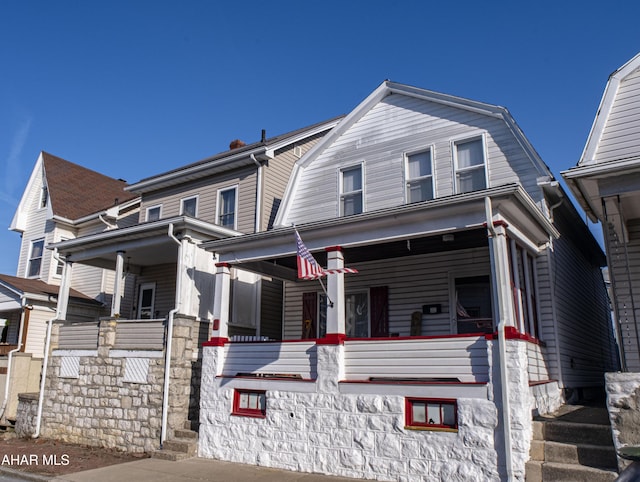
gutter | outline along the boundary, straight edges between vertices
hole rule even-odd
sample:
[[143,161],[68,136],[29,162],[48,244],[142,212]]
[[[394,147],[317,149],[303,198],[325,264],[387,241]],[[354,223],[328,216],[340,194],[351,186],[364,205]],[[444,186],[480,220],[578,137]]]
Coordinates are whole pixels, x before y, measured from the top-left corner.
[[169,399],[169,387],[171,363],[172,339],[175,314],[179,311],[181,300],[181,275],[183,268],[182,256],[183,257],[181,241],[176,237],[173,231],[173,223],[170,223],[168,229],[168,236],[178,244],[178,252],[176,286],[175,307],[170,311],[168,316],[167,339],[165,353],[164,379],[163,386],[163,398],[161,428],[161,436],[160,445],[161,449],[166,440],[167,430],[168,411]]
[[255,218],[254,231],[258,233],[261,229],[262,203],[262,187],[263,169],[263,165],[255,157],[251,152],[250,157],[253,161],[257,167],[256,190],[256,201]]
[[[496,292],[499,300],[497,304],[499,312],[498,334],[499,364],[501,388],[502,417],[504,441],[505,461],[507,476],[508,481],[514,480],[513,470],[512,449],[512,439],[510,419],[510,408],[508,384],[506,354],[506,342],[505,331],[506,317],[504,312],[502,303],[503,293],[501,286],[504,280],[502,280],[502,270],[496,264],[501,263],[504,258],[500,254],[496,255],[493,242],[489,243],[492,264],[496,267],[496,278],[495,282],[497,286]],[[497,234],[493,225],[493,219],[491,199],[485,196],[485,208],[487,220],[487,229],[490,231],[492,239],[496,238]]]

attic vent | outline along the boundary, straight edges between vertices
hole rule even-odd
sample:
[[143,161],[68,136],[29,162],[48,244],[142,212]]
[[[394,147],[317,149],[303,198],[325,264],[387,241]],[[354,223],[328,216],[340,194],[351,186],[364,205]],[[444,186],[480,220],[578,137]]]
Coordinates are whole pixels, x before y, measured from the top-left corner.
[[302,157],[302,148],[299,146],[294,146],[294,155],[298,158]]

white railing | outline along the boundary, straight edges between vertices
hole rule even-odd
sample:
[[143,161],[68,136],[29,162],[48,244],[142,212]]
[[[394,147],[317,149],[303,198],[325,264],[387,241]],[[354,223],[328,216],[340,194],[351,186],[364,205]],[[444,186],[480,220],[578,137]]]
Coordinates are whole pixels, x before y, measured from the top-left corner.
[[228,376],[257,375],[265,377],[286,377],[306,379],[315,379],[317,375],[317,353],[315,341],[306,341],[283,342],[279,341],[271,342],[258,341],[254,342],[231,342],[226,345],[226,355],[222,376]]
[[487,351],[487,342],[484,336],[458,336],[346,340],[345,345],[345,370],[346,380],[352,381],[361,380],[404,380],[478,382],[483,383],[489,381],[489,363]]

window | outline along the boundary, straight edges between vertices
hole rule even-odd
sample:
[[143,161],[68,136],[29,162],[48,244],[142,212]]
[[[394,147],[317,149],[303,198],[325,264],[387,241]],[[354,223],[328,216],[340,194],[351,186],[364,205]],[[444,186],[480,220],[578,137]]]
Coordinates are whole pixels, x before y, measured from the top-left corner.
[[252,272],[236,269],[232,269],[231,292],[230,297],[232,301],[230,325],[240,326],[255,329],[257,320],[260,312],[261,276]]
[[418,202],[432,199],[434,198],[433,189],[431,150],[413,154],[407,156],[406,177],[406,198],[408,203]]
[[340,197],[340,215],[345,216],[362,213],[363,211],[363,199],[362,166],[358,166],[345,169],[340,171],[341,182],[340,183],[341,192]]
[[44,243],[44,239],[39,239],[41,240],[32,241],[30,251],[27,274],[28,277],[36,277],[40,275],[43,253]]
[[511,255],[511,273],[513,284],[514,307],[515,307],[518,329],[521,333],[525,333],[539,339],[537,298],[536,287],[536,279],[537,275],[535,267],[535,258],[513,240],[511,240],[509,248]]
[[[365,292],[351,293],[345,294],[345,333],[347,337],[356,338],[364,338],[369,337],[369,327],[370,323],[369,316],[369,294]],[[322,337],[326,335],[327,305],[327,298],[324,293],[319,295],[318,336]]]
[[48,188],[47,186],[43,186],[41,190],[41,193],[39,206],[40,208],[44,208],[47,206],[48,202]]
[[266,417],[266,392],[264,391],[235,389],[234,393],[233,408],[232,415],[255,417],[262,418]]
[[161,205],[157,205],[159,206],[154,206],[146,208],[146,221],[155,221],[160,219],[161,217]]
[[181,214],[193,217],[197,217],[197,199],[198,201],[197,195],[193,197],[187,198],[181,200]]
[[491,333],[493,329],[490,276],[473,276],[455,279],[455,294],[456,310],[457,334],[482,333]]
[[217,219],[220,226],[226,227],[232,229],[236,229],[237,196],[237,187],[232,188],[219,191],[218,200],[218,204],[217,211],[218,209]]
[[457,401],[452,399],[405,398],[405,428],[416,429],[457,430]]
[[[57,262],[55,275],[59,277],[61,277],[62,276],[65,263],[62,259],[58,259]],[[60,242],[65,241],[68,239],[66,238],[62,238],[61,237]]]
[[483,138],[476,138],[476,139],[457,142],[454,143],[455,170],[456,193],[464,193],[484,189],[487,187],[484,155]]

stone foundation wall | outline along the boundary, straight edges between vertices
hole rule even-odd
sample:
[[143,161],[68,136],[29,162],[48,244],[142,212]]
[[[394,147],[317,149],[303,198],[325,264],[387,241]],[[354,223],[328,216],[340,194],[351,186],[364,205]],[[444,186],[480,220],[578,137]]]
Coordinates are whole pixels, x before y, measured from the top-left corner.
[[23,393],[18,395],[17,421],[15,425],[15,432],[18,437],[30,437],[36,433],[36,424],[38,401],[39,393]]
[[[52,327],[52,353],[49,359],[40,434],[45,437],[76,443],[116,448],[132,452],[146,452],[158,449],[160,444],[165,360],[164,351],[113,350],[118,321],[111,319],[100,322],[98,350],[57,350],[57,326]],[[197,355],[197,331],[200,324],[190,317],[178,316],[174,320],[167,437],[172,438],[174,428],[183,428],[189,416],[190,398],[196,388],[192,387],[192,373],[194,365],[198,366]]]
[[[261,389],[266,389],[266,418],[260,418],[232,415],[234,389],[229,380],[215,376],[224,360],[224,347],[211,346],[204,349],[201,401],[199,456],[304,472],[312,472],[366,479],[387,480],[506,480],[501,408],[496,402],[500,397],[497,366],[491,366],[491,382],[487,386],[487,398],[457,398],[458,416],[458,432],[409,429],[405,427],[405,395],[346,394],[341,392],[341,361],[344,355],[344,347],[318,345],[318,379],[314,382],[289,382],[288,388],[269,389],[269,382],[260,382]],[[509,390],[511,415],[514,480],[524,480],[524,467],[528,457],[531,434],[531,401],[526,370],[526,346],[521,341],[509,341],[507,353],[509,367]],[[490,364],[495,365],[497,352],[492,341],[488,353]]]
[[[605,373],[605,385],[607,396],[607,406],[612,429],[613,442],[616,450],[628,445],[640,445],[640,373],[635,372],[627,373]],[[618,458],[619,469],[622,470],[631,462]]]

